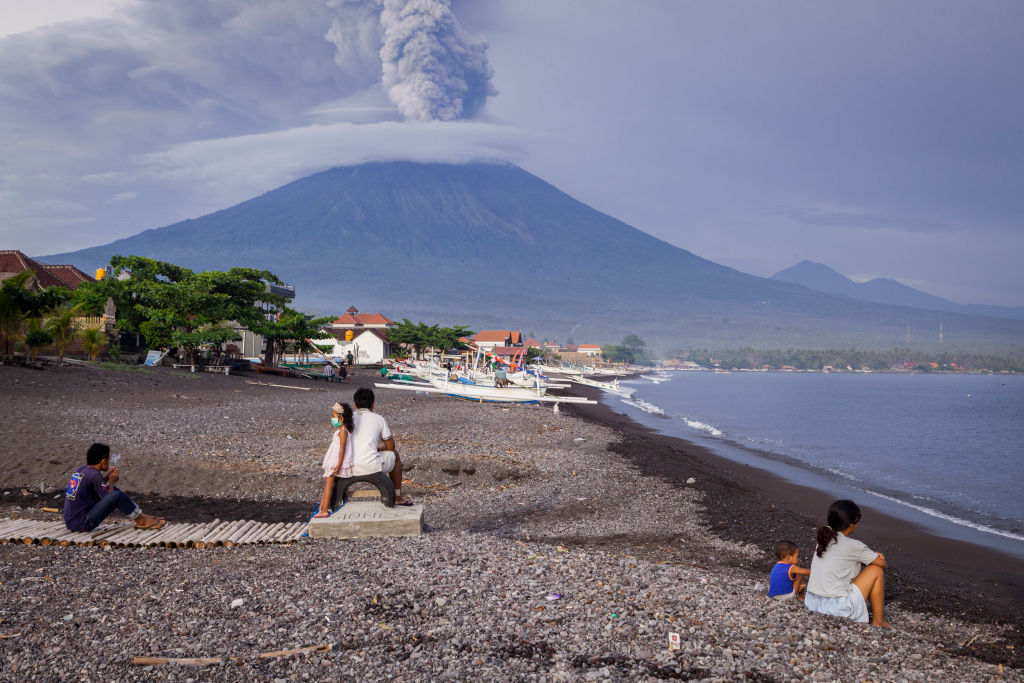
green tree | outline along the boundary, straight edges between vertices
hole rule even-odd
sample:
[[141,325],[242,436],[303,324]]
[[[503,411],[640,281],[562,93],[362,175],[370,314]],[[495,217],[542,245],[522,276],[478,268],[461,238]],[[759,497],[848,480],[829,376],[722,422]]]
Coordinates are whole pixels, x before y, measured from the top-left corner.
[[58,355],[58,364],[62,364],[65,351],[74,341],[79,333],[78,325],[75,319],[79,313],[78,305],[63,304],[51,310],[49,314],[43,321],[43,328],[53,339]]
[[106,348],[108,341],[106,334],[100,329],[95,327],[91,327],[81,331],[80,336],[80,341],[84,351],[89,355],[91,362],[95,362],[97,356]]
[[602,355],[608,362],[634,363],[634,356],[633,352],[629,347],[622,345],[604,344],[601,348]]
[[274,359],[282,353],[286,343],[290,341],[294,343],[296,352],[303,353],[309,353],[314,349],[305,339],[319,337],[321,333],[321,328],[331,322],[332,317],[319,317],[315,318],[307,314],[282,306],[279,312],[275,315],[273,320],[264,319],[253,323],[250,329],[266,338],[267,350],[264,362],[270,365],[274,364]]
[[28,294],[23,285],[32,277],[32,270],[26,270],[21,273],[5,280],[0,287],[0,336],[4,357],[9,357],[11,353],[11,342],[19,336],[25,316],[25,302]]
[[32,318],[26,320],[25,329],[25,345],[29,352],[29,360],[34,361],[36,358],[40,349],[54,342],[53,337],[42,328],[42,318]]
[[623,339],[621,345],[629,349],[635,353],[645,347],[645,342],[635,334],[627,334]]
[[121,294],[139,314],[138,328],[151,346],[180,346],[186,351],[186,362],[191,362],[195,350],[205,344],[218,345],[241,337],[223,323],[233,321],[255,331],[267,322],[268,313],[263,306],[278,310],[283,307],[284,299],[268,292],[268,284],[282,284],[279,278],[269,271],[249,268],[232,268],[227,271],[206,271],[197,273],[176,265],[139,256],[116,256],[110,259],[114,277],[126,272],[131,275],[124,280],[126,291]]

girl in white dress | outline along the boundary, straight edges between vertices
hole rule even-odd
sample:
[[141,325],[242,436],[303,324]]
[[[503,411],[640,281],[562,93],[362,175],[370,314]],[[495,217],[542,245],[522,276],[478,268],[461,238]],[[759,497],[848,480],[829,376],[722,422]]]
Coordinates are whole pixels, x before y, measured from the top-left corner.
[[339,476],[344,477],[351,476],[352,462],[352,446],[350,437],[353,426],[353,411],[349,405],[335,402],[331,411],[332,426],[336,428],[329,446],[324,456],[322,466],[325,483],[320,505],[315,517],[324,518],[329,516],[328,508],[333,490],[335,478]]

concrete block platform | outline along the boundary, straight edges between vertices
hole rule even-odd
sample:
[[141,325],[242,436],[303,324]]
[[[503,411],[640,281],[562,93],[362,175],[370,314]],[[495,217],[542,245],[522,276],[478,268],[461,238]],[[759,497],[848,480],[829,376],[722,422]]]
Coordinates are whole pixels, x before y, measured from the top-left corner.
[[423,505],[386,507],[378,500],[350,501],[328,518],[310,519],[308,523],[308,536],[312,538],[353,538],[418,536],[422,534]]

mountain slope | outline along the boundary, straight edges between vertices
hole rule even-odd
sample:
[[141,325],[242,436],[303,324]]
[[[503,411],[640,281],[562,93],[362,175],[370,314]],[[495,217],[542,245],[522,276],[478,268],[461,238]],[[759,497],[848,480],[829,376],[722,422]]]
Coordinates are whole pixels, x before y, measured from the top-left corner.
[[818,291],[846,296],[865,301],[914,307],[933,310],[1024,320],[1024,308],[974,304],[964,305],[917,290],[890,278],[877,278],[861,283],[855,282],[826,265],[805,260],[773,275],[770,279],[798,284]]
[[[938,331],[939,320],[933,313],[872,304],[815,292],[801,286],[747,275],[709,261],[657,239],[589,207],[516,166],[488,164],[425,164],[393,162],[338,168],[309,176],[227,209],[94,248],[41,258],[93,269],[117,253],[149,256],[197,269],[223,269],[237,264],[271,269],[297,288],[297,306],[334,314],[354,304],[363,311],[378,310],[390,316],[484,327],[518,327],[544,335],[607,342],[633,331],[663,349],[691,345],[848,345],[892,347],[904,338],[905,325]],[[966,318],[961,325],[946,317],[946,339],[975,345],[1002,346],[1021,338],[1024,326]]]

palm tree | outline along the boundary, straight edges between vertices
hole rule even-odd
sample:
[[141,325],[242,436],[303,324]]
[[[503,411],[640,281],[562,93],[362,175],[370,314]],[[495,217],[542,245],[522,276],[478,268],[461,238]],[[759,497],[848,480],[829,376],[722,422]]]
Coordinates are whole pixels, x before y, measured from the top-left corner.
[[108,341],[106,336],[101,329],[94,327],[80,331],[80,341],[83,348],[90,358],[91,362],[95,362],[96,358],[105,348]]
[[25,345],[29,352],[29,360],[34,362],[39,350],[39,349],[53,343],[53,337],[42,328],[42,318],[26,318],[24,341],[25,339]]
[[65,305],[51,309],[50,314],[44,321],[43,328],[53,337],[58,355],[58,365],[62,364],[65,350],[73,343],[79,332],[77,320],[75,320],[81,304],[73,306]]
[[21,273],[5,280],[0,288],[0,341],[2,341],[2,350],[5,357],[10,356],[10,345],[12,340],[18,336],[25,316],[24,305],[24,297],[19,295],[19,290],[23,290],[25,284],[34,273],[30,270],[26,270]]

